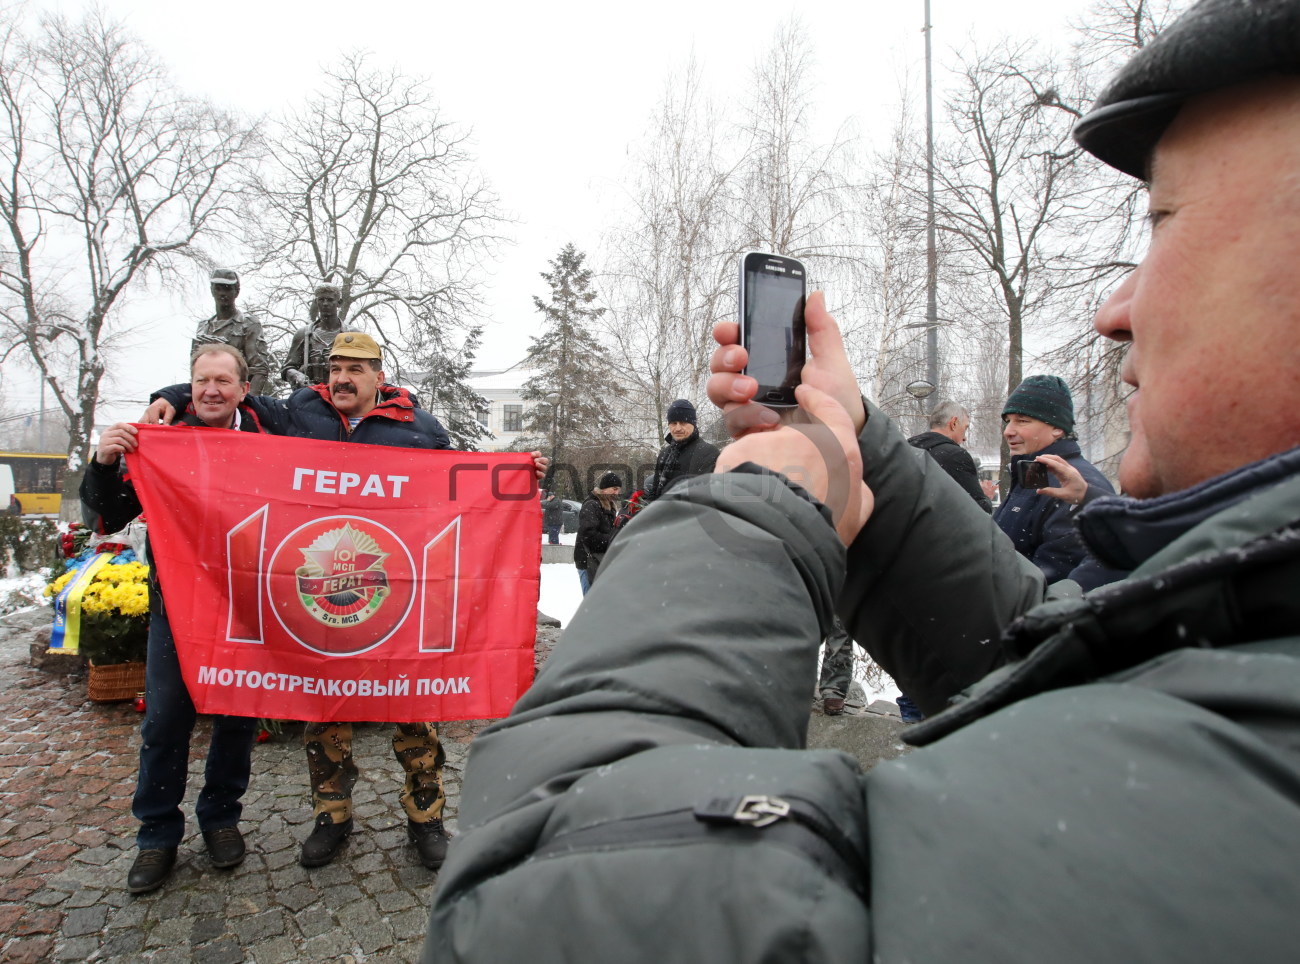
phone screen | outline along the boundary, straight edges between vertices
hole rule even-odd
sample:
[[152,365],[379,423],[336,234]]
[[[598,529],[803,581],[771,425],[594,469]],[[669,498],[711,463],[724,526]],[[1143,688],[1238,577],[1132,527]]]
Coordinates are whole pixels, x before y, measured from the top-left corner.
[[1035,461],[1024,462],[1022,473],[1023,484],[1025,488],[1043,488],[1049,485],[1048,471],[1045,464]]
[[748,255],[744,260],[742,329],[749,356],[745,371],[760,383],[759,401],[776,401],[793,404],[793,388],[799,384],[801,370],[805,359],[804,340],[805,273],[801,264],[793,259],[760,255]]

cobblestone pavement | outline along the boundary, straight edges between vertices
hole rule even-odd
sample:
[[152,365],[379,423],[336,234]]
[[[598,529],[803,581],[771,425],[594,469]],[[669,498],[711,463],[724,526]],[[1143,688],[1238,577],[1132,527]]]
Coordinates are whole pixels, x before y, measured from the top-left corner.
[[[241,825],[250,850],[243,864],[229,871],[213,868],[192,819],[192,805],[210,733],[206,719],[195,729],[185,810],[191,822],[171,877],[161,890],[134,898],[126,893],[125,880],[134,855],[135,820],[129,811],[138,758],[140,717],[128,703],[89,703],[84,678],[51,675],[28,665],[33,628],[48,617],[38,612],[0,619],[0,889],[0,961],[131,961],[280,964],[284,962],[399,962],[418,958],[436,875],[420,866],[405,834],[405,818],[397,799],[402,773],[391,753],[389,725],[358,724],[353,748],[362,772],[354,793],[357,830],[333,865],[307,871],[296,862],[300,841],[309,833],[311,812],[300,726],[288,723],[282,736],[254,747],[252,778]],[[447,723],[439,729],[446,748],[447,825],[454,833],[462,772],[469,743],[488,721]],[[552,630],[539,631],[539,651],[549,650]]]

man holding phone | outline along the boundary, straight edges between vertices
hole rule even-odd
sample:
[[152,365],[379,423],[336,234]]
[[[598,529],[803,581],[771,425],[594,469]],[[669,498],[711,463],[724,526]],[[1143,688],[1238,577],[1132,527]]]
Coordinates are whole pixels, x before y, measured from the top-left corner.
[[1071,505],[1044,491],[1053,481],[1048,472],[1049,463],[1037,460],[1041,454],[1063,458],[1080,473],[1093,493],[1114,493],[1110,482],[1084,457],[1074,436],[1074,410],[1069,386],[1055,375],[1031,375],[1024,379],[1007,400],[1002,415],[1005,425],[1003,434],[1011,453],[1011,488],[993,518],[1012,541],[1018,551],[1042,570],[1049,584],[1067,579],[1088,555],[1073,526]]
[[[1068,582],[1054,587],[880,410],[866,402],[820,294],[808,298],[809,359],[795,396],[810,422],[792,426],[758,404],[735,324],[719,324],[709,392],[739,440],[722,451],[715,474],[679,485],[646,511],[654,518],[610,551],[601,578],[528,694],[476,739],[463,777],[459,837],[438,880],[424,962],[761,960],[923,962],[1288,960],[1295,957],[1300,817],[1300,609],[1294,588],[1300,578],[1300,273],[1300,178],[1300,0],[1201,0],[1134,56],[1074,131],[1082,148],[1150,185],[1151,249],[1095,316],[1097,333],[1128,346],[1123,366],[1133,436],[1120,470],[1127,496],[1097,499],[1078,517],[1090,548],[1133,572],[1121,582],[1083,595]],[[905,733],[918,751],[863,773],[847,755],[806,749],[808,690],[819,640],[835,614],[933,718]],[[1271,404],[1251,404],[1264,384]]]

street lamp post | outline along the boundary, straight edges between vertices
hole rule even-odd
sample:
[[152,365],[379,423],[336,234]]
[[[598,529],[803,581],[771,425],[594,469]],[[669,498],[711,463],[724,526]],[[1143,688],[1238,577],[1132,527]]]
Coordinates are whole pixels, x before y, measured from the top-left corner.
[[937,258],[934,169],[932,59],[931,43],[932,25],[930,21],[930,0],[925,0],[924,8],[925,24],[926,128],[927,173],[927,261],[926,284],[927,311],[926,348],[926,377],[933,391],[938,382],[937,299]]
[[937,386],[931,381],[924,379],[918,379],[905,386],[907,393],[917,400],[919,416],[921,421],[921,429],[922,433],[929,427],[926,423],[925,400],[933,394]]

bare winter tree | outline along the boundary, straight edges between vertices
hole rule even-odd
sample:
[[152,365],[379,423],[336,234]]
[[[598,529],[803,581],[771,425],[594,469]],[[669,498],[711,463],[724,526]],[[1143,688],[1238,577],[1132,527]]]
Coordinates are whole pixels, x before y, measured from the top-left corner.
[[713,323],[734,310],[733,241],[727,234],[723,202],[733,168],[719,139],[720,121],[714,105],[703,96],[701,72],[693,61],[667,82],[664,97],[654,114],[652,130],[637,156],[631,216],[605,238],[606,266],[603,281],[613,307],[608,332],[630,374],[629,422],[645,427],[644,442],[658,441],[667,404],[676,397],[701,398],[707,376]]
[[968,256],[967,281],[981,302],[987,289],[994,292],[1006,326],[1008,392],[1022,380],[1026,323],[1047,321],[1047,312],[1072,280],[1067,273],[1087,263],[1070,243],[1070,235],[1080,228],[1067,219],[1086,204],[1093,185],[1079,174],[1077,150],[1068,136],[1079,111],[1073,98],[1062,99],[1062,79],[1049,65],[1037,66],[1030,44],[1005,45],[961,59],[960,85],[949,104],[949,121],[956,136],[936,149],[937,218],[940,230],[949,233]]
[[[1089,326],[1080,326],[1072,336],[1043,357],[1047,363],[1068,377],[1075,389],[1080,442],[1089,458],[1114,477],[1116,463],[1127,441],[1127,414],[1123,406],[1126,391],[1119,377],[1124,348],[1101,337]],[[1136,250],[1144,241],[1145,188],[1103,166],[1085,159],[1084,164],[1100,186],[1092,199],[1092,209],[1101,216],[1090,218],[1097,270],[1083,317],[1091,317],[1107,289],[1135,265]],[[1109,77],[1117,66],[1145,46],[1172,18],[1180,5],[1164,0],[1100,0],[1074,24],[1077,34],[1073,53],[1087,80]]]
[[271,158],[258,185],[263,204],[253,242],[260,271],[268,284],[269,315],[286,331],[301,323],[315,285],[330,281],[341,288],[339,312],[346,324],[377,331],[387,347],[386,372],[395,379],[437,372],[437,379],[422,379],[430,409],[449,418],[460,446],[472,445],[487,434],[472,415],[483,402],[463,384],[467,366],[447,366],[448,358],[469,359],[478,343],[481,265],[500,239],[493,233],[501,222],[495,197],[476,170],[466,133],[441,116],[424,81],[370,66],[365,55],[353,52],[326,73],[326,86],[302,109],[287,116],[273,129]]
[[128,330],[119,310],[126,296],[152,278],[166,280],[177,257],[202,257],[197,245],[232,211],[237,199],[236,165],[253,150],[254,136],[231,116],[178,92],[153,54],[101,12],[93,9],[77,22],[49,15],[26,37],[11,18],[0,36],[0,212],[4,222],[0,248],[0,320],[5,336],[5,359],[19,353],[32,364],[69,423],[69,486],[75,486],[87,456],[111,339]]
[[923,318],[925,303],[926,263],[924,209],[916,203],[923,189],[917,177],[922,173],[921,146],[916,140],[907,90],[902,91],[901,108],[886,149],[875,158],[874,172],[860,212],[862,236],[866,238],[865,310],[845,311],[836,306],[849,357],[873,400],[887,413],[914,421],[921,410],[904,386],[925,375]]
[[838,309],[847,316],[858,312],[867,255],[854,215],[863,203],[864,186],[849,175],[858,168],[853,156],[854,142],[843,124],[824,142],[816,135],[812,75],[813,64],[810,41],[797,20],[792,19],[777,29],[771,49],[754,67],[751,86],[753,97],[738,128],[743,150],[729,200],[737,249],[765,250],[804,259],[815,284],[836,290]]

